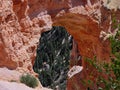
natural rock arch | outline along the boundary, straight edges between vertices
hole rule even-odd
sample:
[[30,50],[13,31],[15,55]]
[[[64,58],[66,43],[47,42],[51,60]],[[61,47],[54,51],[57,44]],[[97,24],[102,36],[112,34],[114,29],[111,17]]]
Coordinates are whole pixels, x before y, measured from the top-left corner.
[[[82,64],[83,68],[82,72],[77,74],[73,77],[70,79],[68,79],[67,88],[67,90],[86,90],[87,88],[87,86],[84,86],[82,82],[81,84],[81,79],[83,80],[91,78],[88,76],[93,68],[89,67],[89,68],[87,71],[88,63],[85,62],[85,58],[94,58],[95,55],[99,61],[105,61],[109,62],[110,60],[110,45],[109,41],[102,41],[99,36],[100,36],[100,32],[103,30],[104,31],[97,22],[94,21],[89,17],[85,15],[76,14],[72,13],[67,13],[62,16],[56,17],[53,24],[55,26],[64,26],[66,29],[73,37],[77,43],[78,45],[78,51],[80,51],[80,55],[82,56]],[[81,62],[76,63],[79,65],[81,65]]]

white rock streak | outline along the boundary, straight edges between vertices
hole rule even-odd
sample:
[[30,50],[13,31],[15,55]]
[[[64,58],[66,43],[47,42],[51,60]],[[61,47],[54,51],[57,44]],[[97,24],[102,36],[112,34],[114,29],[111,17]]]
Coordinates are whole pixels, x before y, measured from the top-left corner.
[[[119,24],[117,27],[113,32],[112,29],[112,20],[110,15],[110,20],[108,30],[107,31],[109,32],[101,31],[99,37],[104,39],[102,40],[104,41],[111,37],[115,37],[115,35],[116,35],[119,28]],[[118,20],[117,22],[119,22]]]
[[53,23],[50,15],[47,14],[43,15],[39,14],[37,17],[41,20],[43,20],[44,21],[46,25],[42,27],[47,31],[50,30],[52,27],[52,23]]
[[68,73],[68,77],[70,78],[77,74],[78,73],[80,73],[83,69],[83,67],[82,66],[78,66],[76,65],[74,66],[70,69]]
[[34,90],[31,88],[26,86],[26,85],[14,82],[0,81],[0,90]]
[[117,11],[117,9],[120,9],[120,0],[103,0],[104,3],[102,4],[109,9],[114,9],[112,10]]
[[[15,70],[10,70],[5,67],[4,68],[0,68],[0,80],[12,81],[11,80],[19,81],[19,78],[22,74],[21,73]],[[1,89],[0,88],[0,90],[1,90]]]
[[25,85],[25,84],[14,82],[9,82],[1,80],[0,81],[0,90],[51,90],[53,89],[41,88],[31,88]]
[[102,31],[100,32],[100,36],[98,37],[103,38],[104,41],[111,37],[115,37],[116,33],[117,35],[118,28],[113,31],[115,32],[107,32],[109,33]]
[[98,23],[102,22],[101,21],[101,12],[100,8],[102,7],[101,0],[97,0],[99,1],[97,2],[93,4],[92,4],[90,0],[87,0],[87,3],[84,7],[83,5],[74,7],[69,9],[70,12],[73,13],[81,14],[89,16],[91,19],[94,19],[92,20]]

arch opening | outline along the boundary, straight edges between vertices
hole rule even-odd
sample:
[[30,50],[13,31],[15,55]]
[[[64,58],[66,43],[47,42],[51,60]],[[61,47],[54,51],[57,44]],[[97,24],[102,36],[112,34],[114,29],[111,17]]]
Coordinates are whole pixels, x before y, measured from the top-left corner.
[[42,33],[41,36],[37,50],[37,54],[33,68],[35,72],[36,72],[40,75],[38,77],[40,81],[44,87],[49,87],[53,89],[55,89],[59,88],[59,90],[64,90],[66,89],[67,79],[67,74],[69,70],[70,66],[77,64],[77,60],[78,62],[81,58],[79,54],[79,53],[78,49],[77,44],[73,38],[67,31],[64,27],[58,26],[53,26],[53,28],[49,31]]

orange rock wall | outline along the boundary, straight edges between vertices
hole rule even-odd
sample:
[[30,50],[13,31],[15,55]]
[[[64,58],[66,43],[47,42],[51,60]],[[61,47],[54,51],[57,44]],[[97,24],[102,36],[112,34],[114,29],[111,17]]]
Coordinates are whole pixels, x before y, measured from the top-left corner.
[[[27,12],[28,10],[28,1],[26,0],[6,0],[1,0],[0,3],[0,16],[0,52],[0,67],[6,67],[10,69],[16,69],[25,72],[29,72],[34,73],[32,67],[32,63],[35,57],[36,50],[38,42],[39,42],[40,34],[43,29],[42,27],[46,25],[45,24],[43,20],[38,18],[34,18],[33,20],[30,19]],[[47,17],[50,18],[49,14],[46,18],[47,20]]]
[[84,57],[88,57],[92,58],[94,56],[98,56],[96,57],[100,60],[107,60],[109,59],[110,49],[109,42],[107,41],[103,42],[99,37],[101,30],[101,29],[98,24],[93,21],[87,16],[84,15],[74,14],[69,13],[65,15],[57,18],[56,17],[53,25],[58,25],[66,27],[66,28],[71,35],[73,36],[75,40],[78,44],[78,49],[79,49],[82,56]]
[[[82,72],[76,75],[70,80],[68,80],[68,86],[67,90],[86,90],[86,87],[82,85],[79,79],[88,78],[92,68],[89,68],[89,70],[85,70],[87,65],[85,61],[84,63],[84,58],[87,57],[92,58],[96,55],[98,60],[104,60],[109,61],[110,49],[110,44],[108,40],[104,41],[103,42],[103,38],[100,38],[100,32],[105,30],[106,34],[110,32],[107,30],[111,30],[110,24],[111,20],[111,14],[114,13],[104,7],[103,8],[102,2],[97,2],[97,0],[1,0],[0,3],[0,56],[0,67],[6,67],[10,69],[16,69],[21,70],[25,72],[32,72],[33,74],[32,66],[35,57],[37,45],[40,37],[41,31],[44,32],[47,27],[46,26],[46,25],[51,26],[52,22],[49,21],[51,15],[53,21],[53,25],[59,25],[64,26],[73,37],[78,44],[78,48],[82,57],[82,65],[84,68]],[[45,12],[45,18],[43,14],[43,16],[37,17],[37,15],[42,12]],[[120,13],[118,10],[116,13],[117,18],[119,19],[119,15]],[[62,10],[66,11],[65,12],[61,14],[60,11]],[[82,6],[74,8],[74,7],[79,5],[83,5]],[[60,15],[56,17],[58,13]],[[79,61],[78,64],[80,64]]]
[[[97,56],[97,60],[104,60],[109,62],[110,58],[110,45],[109,41],[107,41],[103,42],[99,37],[101,29],[98,25],[98,24],[93,21],[87,16],[77,14],[73,14],[69,13],[65,15],[57,18],[56,17],[53,25],[57,25],[64,26],[73,37],[77,43],[78,44],[78,48],[81,56],[82,56],[82,66],[84,67],[83,71],[72,78],[70,79],[68,79],[68,86],[67,90],[86,90],[86,86],[84,87],[80,80],[80,79],[84,79],[84,80],[88,78],[92,68],[89,67],[88,71],[86,68],[87,67],[88,67],[87,63],[84,61],[86,57],[87,58],[94,58],[92,57]],[[76,64],[80,65],[79,63],[81,62],[79,62]]]
[[47,13],[51,15],[54,16],[60,11],[63,9],[67,9],[66,10],[69,8],[68,2],[69,4],[69,0],[28,0],[30,9],[29,10],[29,15],[31,18],[36,17],[39,13],[43,11],[43,12],[45,11],[49,12]]

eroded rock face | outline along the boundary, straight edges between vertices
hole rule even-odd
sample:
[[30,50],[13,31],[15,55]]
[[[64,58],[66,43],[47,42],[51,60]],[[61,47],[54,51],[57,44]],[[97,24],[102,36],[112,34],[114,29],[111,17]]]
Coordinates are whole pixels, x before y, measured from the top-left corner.
[[[54,21],[54,25],[64,26],[71,35],[73,35],[73,39],[74,38],[76,42],[77,40],[79,50],[82,57],[82,61],[83,71],[76,75],[70,79],[68,79],[68,90],[86,90],[87,88],[87,86],[84,86],[81,82],[84,78],[84,80],[88,80],[90,79],[94,80],[94,79],[97,75],[97,73],[96,72],[94,78],[90,78],[89,75],[91,71],[92,67],[88,67],[90,68],[87,70],[88,64],[84,61],[86,57],[91,58],[92,58],[95,56],[97,56],[97,60],[102,61],[110,62],[110,51],[111,53],[110,46],[110,42],[103,37],[102,38],[100,37],[101,31],[102,31],[109,34],[115,33],[115,31],[112,27],[111,21],[113,17],[112,16],[113,12],[114,14],[115,12],[114,17],[116,17],[119,23],[119,19],[120,20],[117,14],[119,14],[119,10],[116,12],[111,11],[106,8],[101,4],[103,2],[90,2],[90,0],[87,0],[87,2],[85,5],[79,6],[74,7],[69,9],[70,13],[64,14],[60,16],[55,18]],[[92,88],[95,88],[97,86],[92,86]],[[80,65],[80,62],[78,62],[78,65]]]
[[[40,36],[41,32],[44,32],[50,29],[52,24],[51,19],[51,15],[54,22],[53,26],[54,25],[60,25],[65,27],[69,33],[73,36],[75,40],[78,44],[78,48],[82,57],[83,61],[84,61],[84,57],[91,57],[91,58],[96,55],[98,60],[104,60],[109,61],[110,50],[110,46],[109,41],[106,40],[108,39],[103,39],[104,37],[100,38],[100,32],[103,31],[106,33],[110,34],[114,31],[111,27],[111,20],[113,11],[108,10],[107,8],[116,10],[116,7],[120,8],[118,4],[115,4],[114,0],[110,0],[111,2],[107,4],[106,4],[106,0],[104,0],[105,2],[103,3],[103,2],[96,0],[1,0],[0,3],[0,56],[0,67],[6,67],[10,69],[16,69],[20,71],[21,72],[33,72],[32,67],[32,63],[34,63],[36,52],[36,47],[38,43]],[[73,80],[68,80],[68,90],[81,90],[79,89],[85,90],[85,87],[80,83],[78,79],[85,78],[89,78],[88,75],[90,71],[91,70],[87,71],[86,68],[85,68],[87,64],[85,62],[82,62],[83,67],[84,65],[84,70],[80,73],[76,75],[71,79]],[[74,47],[76,48],[77,47],[73,45],[72,53],[73,57],[76,55],[74,48]],[[115,13],[117,17],[117,20],[119,20],[119,14],[120,14],[119,10],[115,12]],[[81,65],[81,61],[76,64]],[[72,62],[70,65],[73,66]],[[109,5],[113,5],[114,7],[113,7]],[[102,6],[105,5],[106,7]],[[111,3],[113,2],[114,4]],[[63,10],[62,12],[60,11]]]
[[15,1],[17,0],[12,0],[13,2],[13,9],[15,12],[19,20],[26,17],[28,14],[28,8],[29,10],[28,4],[28,0],[19,0]]
[[[37,17],[32,20],[27,16],[28,7],[27,0],[18,0],[20,1],[13,0],[13,3],[12,0],[1,0],[0,3],[0,19],[0,47],[1,45],[0,50],[0,67],[6,67],[10,69],[16,69],[21,71],[22,69],[22,72],[29,72],[33,73],[32,64],[32,62],[34,62],[35,55],[36,49],[36,47],[38,43],[40,36],[40,34],[42,30],[48,28],[48,29],[52,26],[49,26],[49,23],[51,23],[50,19],[52,18],[48,15],[43,16],[39,18]],[[47,26],[46,23],[44,21],[45,20],[47,20]]]
[[28,0],[30,9],[29,11],[29,15],[31,18],[35,17],[40,13],[46,11],[47,11],[47,13],[53,16],[54,16],[60,11],[63,9],[67,10],[69,7],[69,0],[44,0],[46,1],[42,0]]
[[[101,30],[97,23],[93,21],[88,17],[83,15],[75,14],[67,13],[69,14],[64,15],[62,18],[62,16],[58,18],[57,18],[54,24],[54,25],[58,25],[66,27],[67,31],[72,35],[73,35],[73,37],[77,43],[78,44],[78,48],[82,57],[82,65],[84,69],[83,68],[83,73],[79,73],[79,76],[78,74],[72,78],[70,79],[68,79],[68,88],[66,89],[71,90],[81,90],[79,89],[85,90],[85,87],[84,89],[82,84],[81,86],[80,78],[81,79],[89,78],[89,71],[90,73],[89,69],[87,72],[86,69],[87,63],[84,62],[86,61],[84,61],[86,57],[90,58],[94,58],[92,57],[97,56],[97,60],[105,60],[109,61],[110,59],[109,54],[110,56],[110,45],[108,41],[104,42],[99,38],[99,35]],[[78,60],[77,64],[80,65],[80,63]],[[73,82],[75,83],[72,83]]]

